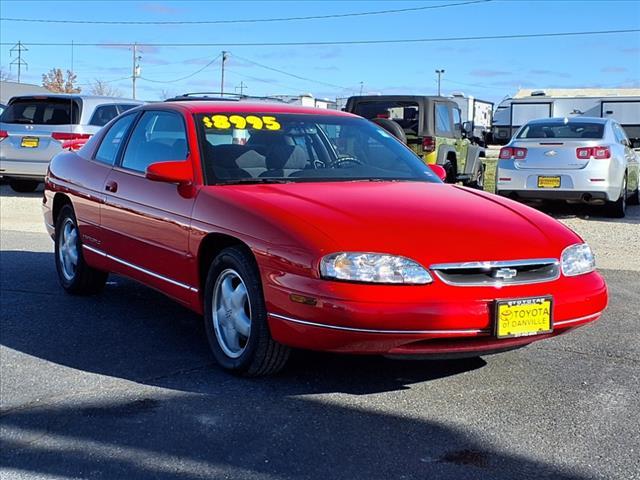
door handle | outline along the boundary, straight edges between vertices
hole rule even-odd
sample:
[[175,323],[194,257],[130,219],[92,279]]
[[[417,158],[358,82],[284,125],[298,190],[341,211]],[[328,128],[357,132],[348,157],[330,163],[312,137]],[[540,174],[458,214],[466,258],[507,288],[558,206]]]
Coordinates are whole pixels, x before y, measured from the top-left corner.
[[105,190],[109,192],[114,193],[117,191],[118,187],[117,183],[114,181],[108,181],[105,186]]

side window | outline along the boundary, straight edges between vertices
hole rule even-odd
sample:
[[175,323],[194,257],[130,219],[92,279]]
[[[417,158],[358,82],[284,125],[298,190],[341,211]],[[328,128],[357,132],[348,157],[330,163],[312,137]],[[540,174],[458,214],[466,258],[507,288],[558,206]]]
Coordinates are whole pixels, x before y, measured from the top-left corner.
[[156,112],[150,111],[144,113],[135,127],[126,148],[121,167],[140,172],[145,172],[147,166],[153,163],[165,161],[174,161],[187,160],[187,143],[184,122],[180,115],[170,112]]
[[95,160],[110,165],[114,164],[121,144],[135,117],[135,115],[131,114],[125,116],[114,123],[103,138],[101,143],[95,155]]
[[615,136],[617,141],[622,144],[626,143],[625,140],[627,139],[626,135],[624,131],[620,125],[614,122],[613,127]]
[[454,129],[456,133],[461,134],[462,130],[462,126],[461,115],[460,110],[457,108],[453,108],[452,112],[453,114],[453,119]]
[[134,104],[118,104],[117,106],[120,114],[126,111],[136,107],[140,105]]
[[90,125],[99,126],[103,126],[118,115],[117,109],[115,105],[102,105],[97,107],[93,114],[89,123]]
[[440,103],[436,103],[435,108],[435,129],[437,135],[451,136],[453,132],[452,132],[449,114],[449,107],[445,104]]

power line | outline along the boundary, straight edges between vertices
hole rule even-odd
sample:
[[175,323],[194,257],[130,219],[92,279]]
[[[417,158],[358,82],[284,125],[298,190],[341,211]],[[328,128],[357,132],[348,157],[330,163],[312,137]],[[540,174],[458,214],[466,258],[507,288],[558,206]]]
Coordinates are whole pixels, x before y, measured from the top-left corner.
[[[546,38],[580,36],[615,34],[640,33],[640,29],[623,29],[619,30],[586,31],[570,32],[548,32],[524,34],[456,37],[439,37],[408,39],[362,40],[319,41],[301,42],[264,42],[232,43],[138,43],[139,46],[158,47],[263,47],[286,46],[321,46],[344,45],[369,45],[415,43],[426,43],[468,41],[537,38]],[[77,47],[117,47],[130,46],[132,43],[73,43]],[[47,46],[52,47],[71,46],[71,43],[49,43],[35,42],[25,44],[31,46]],[[3,41],[0,45],[5,46],[12,45]]]
[[333,88],[346,89],[345,87],[305,77],[288,72],[272,67],[262,64],[235,54],[234,53],[234,57],[259,67],[301,80],[328,86]]
[[299,88],[273,81],[251,76],[246,74],[237,72],[238,71],[231,70],[227,67],[226,71],[235,75],[246,78],[252,80],[267,84],[277,86],[284,89],[297,92],[300,92],[301,89]]
[[186,76],[177,79],[171,80],[160,80],[150,79],[143,77],[138,77],[141,79],[149,82],[156,83],[174,83],[182,81],[190,78],[198,74],[203,71],[217,61],[221,57],[221,53],[212,60],[201,68],[194,72]]
[[89,24],[112,25],[197,25],[259,23],[272,22],[300,21],[343,18],[403,13],[428,10],[483,3],[487,3],[493,0],[472,0],[464,2],[425,6],[408,8],[338,14],[273,18],[251,19],[205,20],[183,21],[112,21],[90,20],[64,20],[0,17],[0,21],[26,22],[35,23]]

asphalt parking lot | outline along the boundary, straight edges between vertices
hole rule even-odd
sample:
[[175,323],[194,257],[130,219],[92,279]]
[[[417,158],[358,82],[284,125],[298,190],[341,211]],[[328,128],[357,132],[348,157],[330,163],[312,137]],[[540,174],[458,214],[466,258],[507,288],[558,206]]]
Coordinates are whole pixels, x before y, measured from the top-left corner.
[[613,221],[583,208],[555,207],[549,212],[568,224],[592,244],[610,288],[610,306],[600,321],[570,334],[508,353],[467,361],[414,362],[296,352],[288,368],[275,378],[238,379],[219,370],[208,353],[200,318],[154,291],[123,278],[113,276],[104,293],[91,299],[66,296],[56,281],[52,243],[43,230],[39,206],[40,194],[14,194],[4,185],[0,189],[1,224],[0,319],[0,478],[196,479],[205,478],[254,479],[525,479],[640,479],[640,207],[631,207],[627,218]]

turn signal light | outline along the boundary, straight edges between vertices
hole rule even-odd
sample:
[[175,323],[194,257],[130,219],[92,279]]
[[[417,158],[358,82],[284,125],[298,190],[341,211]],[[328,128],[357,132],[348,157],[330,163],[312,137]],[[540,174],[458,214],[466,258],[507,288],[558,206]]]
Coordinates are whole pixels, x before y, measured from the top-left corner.
[[53,139],[61,141],[78,140],[85,140],[90,138],[92,136],[89,134],[85,134],[65,132],[53,132],[51,135]]
[[0,139],[3,139],[8,137],[8,132],[4,130],[0,130]]
[[423,151],[426,153],[431,153],[435,151],[436,147],[436,143],[434,137],[426,136],[425,136],[422,143]]
[[506,160],[514,159],[517,160],[524,160],[527,155],[527,148],[511,147],[502,147],[499,154],[499,159]]
[[611,158],[611,149],[607,146],[598,146],[594,147],[581,147],[576,149],[576,158],[586,160],[591,158],[598,159],[607,159]]

